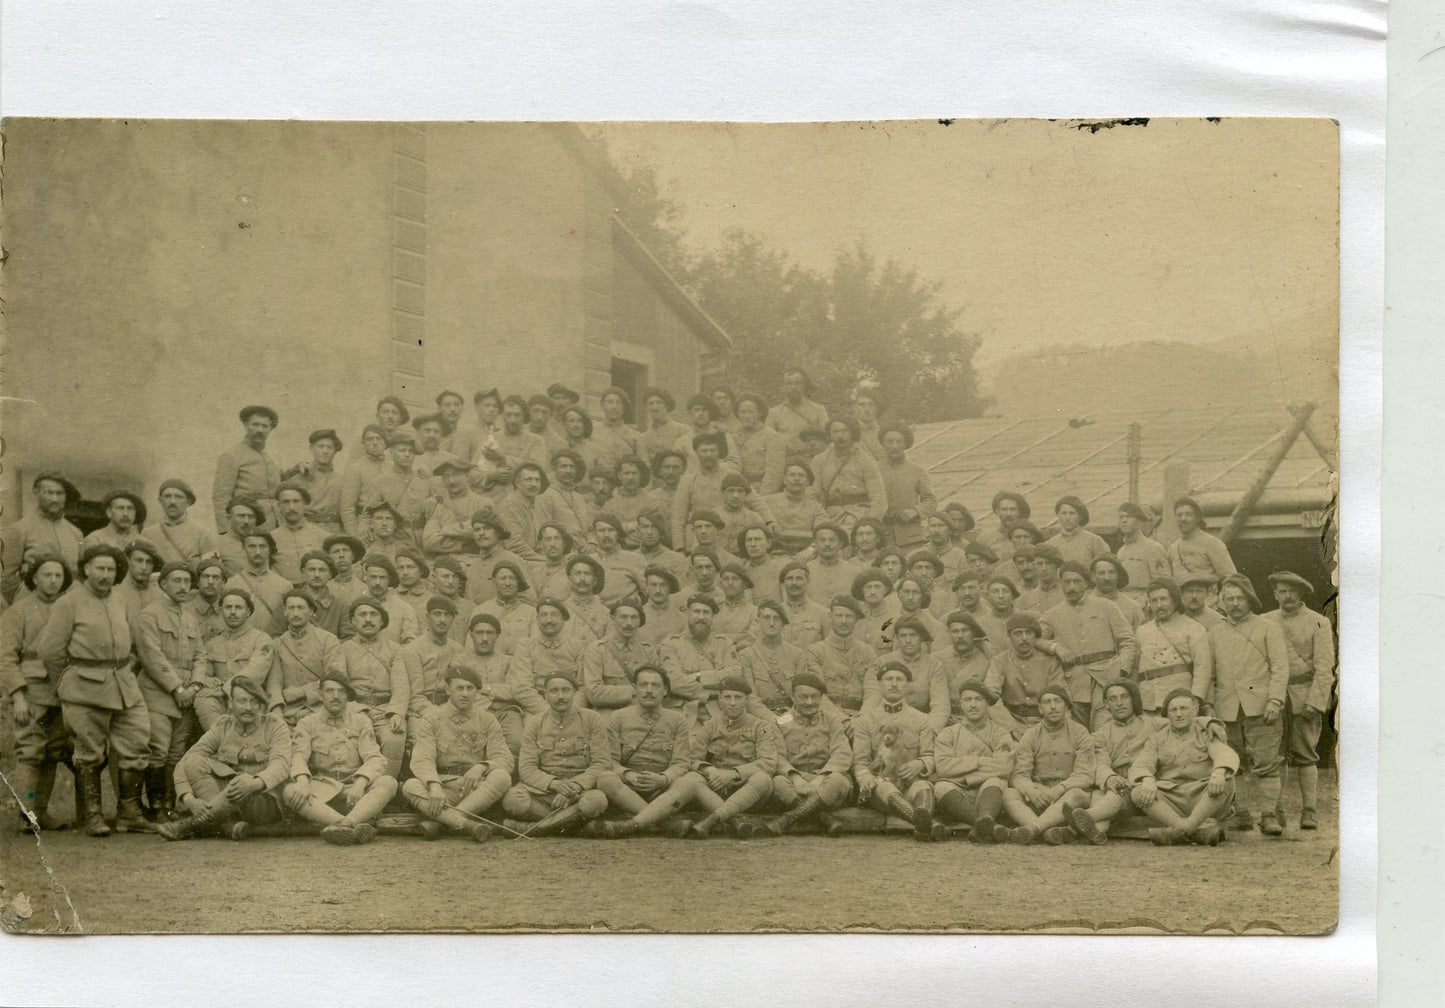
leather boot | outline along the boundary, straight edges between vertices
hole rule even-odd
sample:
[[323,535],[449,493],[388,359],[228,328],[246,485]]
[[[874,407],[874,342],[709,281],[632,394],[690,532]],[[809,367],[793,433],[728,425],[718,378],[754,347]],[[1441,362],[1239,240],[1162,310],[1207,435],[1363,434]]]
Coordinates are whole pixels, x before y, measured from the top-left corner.
[[108,837],[111,831],[102,814],[102,775],[103,771],[101,767],[77,767],[78,796],[83,793],[84,813],[84,826],[89,835],[96,837]]
[[712,830],[718,826],[722,821],[715,811],[706,815],[703,819],[693,823],[687,836],[693,839],[704,839],[708,837]]
[[84,771],[73,763],[68,762],[64,763],[72,775],[74,798],[74,816],[73,821],[77,828],[85,828],[88,816],[88,805],[85,790],[82,784],[82,775]]
[[47,760],[40,765],[36,786],[33,807],[43,830],[63,830],[69,826],[69,822],[51,817],[48,813],[48,808],[53,791],[58,763],[52,760]]
[[555,834],[577,820],[582,818],[583,814],[580,805],[572,804],[547,816],[530,829],[530,836],[543,836]]
[[38,816],[37,792],[38,768],[33,764],[21,763],[16,765],[11,777],[11,786],[17,798],[19,817],[19,833],[38,833],[41,829]]
[[796,803],[783,814],[765,823],[763,827],[765,834],[780,836],[788,832],[790,828],[798,822],[806,819],[820,811],[824,808],[822,796],[813,794]]
[[144,811],[145,818],[153,823],[168,819],[166,803],[166,767],[149,767],[143,771],[143,783],[146,800]]
[[[912,824],[915,824],[915,810],[900,793],[895,792],[889,795],[886,803],[890,813]],[[931,807],[930,809],[930,826],[931,824]]]
[[115,826],[116,833],[156,833],[156,826],[145,817],[141,808],[140,799],[146,773],[142,771],[122,769],[119,773],[119,786],[118,811]]
[[921,790],[917,804],[913,806],[914,840],[920,842],[933,842],[936,838],[933,832],[933,815],[935,799],[931,786]]
[[184,814],[173,820],[159,825],[155,830],[164,840],[175,841],[188,839],[194,836],[202,829],[213,824],[214,818],[208,815],[196,815]]

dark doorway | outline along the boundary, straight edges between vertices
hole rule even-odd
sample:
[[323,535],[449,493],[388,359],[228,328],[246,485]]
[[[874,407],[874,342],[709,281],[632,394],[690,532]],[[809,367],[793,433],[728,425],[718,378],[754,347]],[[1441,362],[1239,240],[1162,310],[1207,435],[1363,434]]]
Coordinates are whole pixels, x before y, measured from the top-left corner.
[[633,406],[625,413],[625,421],[636,426],[639,422],[644,391],[648,384],[648,367],[619,357],[613,357],[611,368],[611,384],[624,390],[631,399]]

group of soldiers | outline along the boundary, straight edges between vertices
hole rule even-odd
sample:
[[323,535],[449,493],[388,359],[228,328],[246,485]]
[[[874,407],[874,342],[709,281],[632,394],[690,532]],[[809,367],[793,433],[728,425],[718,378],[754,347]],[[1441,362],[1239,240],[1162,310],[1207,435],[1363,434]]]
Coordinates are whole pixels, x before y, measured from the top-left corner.
[[[310,822],[332,844],[369,843],[387,810],[410,812],[422,836],[707,835],[724,828],[742,837],[850,829],[845,807],[859,804],[907,823],[921,842],[967,833],[975,843],[1104,843],[1118,821],[1146,819],[1153,842],[1217,844],[1229,827],[1282,835],[1284,768],[1293,767],[1303,806],[1299,828],[1317,829],[1318,743],[1336,682],[1332,626],[1308,605],[1315,587],[1291,571],[1268,578],[1277,608],[1267,613],[1192,499],[1171,502],[1180,536],[1166,548],[1147,536],[1155,516],[1135,501],[1119,505],[1114,547],[1092,531],[1085,502],[1065,495],[1041,529],[1023,494],[1000,490],[981,524],[963,503],[936,501],[907,424],[878,421],[884,405],[875,389],[855,393],[852,417],[830,417],[794,368],[777,405],[723,388],[689,399],[685,424],[666,390],[647,389],[645,431],[630,426],[628,393],[608,388],[595,421],[562,384],[530,397],[478,391],[470,424],[459,393],[441,392],[436,411],[414,417],[398,398],[382,398],[347,467],[334,429],[311,433],[311,458],[282,470],[265,449],[280,417],[266,405],[242,409],[243,440],[220,455],[213,484],[214,531],[190,513],[198,497],[181,477],[161,482],[157,525],[139,494],[117,489],[103,501],[108,524],[84,537],[64,516],[80,495],[60,472],[34,478],[34,509],[2,533],[7,608],[0,618],[0,683],[14,719],[23,827],[63,828],[47,808],[59,764],[75,775],[77,823],[91,834],[157,832],[168,840]],[[118,797],[113,826],[101,811],[106,766]]]

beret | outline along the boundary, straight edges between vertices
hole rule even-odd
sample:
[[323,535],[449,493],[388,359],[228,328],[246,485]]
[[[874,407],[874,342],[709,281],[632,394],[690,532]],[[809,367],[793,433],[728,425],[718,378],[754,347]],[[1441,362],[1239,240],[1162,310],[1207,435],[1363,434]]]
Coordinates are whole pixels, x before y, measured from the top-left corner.
[[934,636],[919,617],[915,614],[899,620],[893,626],[894,634],[903,629],[911,629],[918,633],[924,643],[932,643]]
[[670,594],[676,594],[680,589],[680,585],[676,577],[669,570],[657,565],[649,565],[644,571],[644,578],[657,577],[667,582]]
[[233,695],[238,689],[249,694],[262,702],[263,706],[269,704],[269,699],[261,685],[249,676],[239,674],[232,677],[229,683],[228,693]]
[[964,550],[965,555],[970,556],[977,556],[989,563],[998,563],[998,555],[987,545],[980,542],[970,542],[965,545]]
[[1128,501],[1121,504],[1118,509],[1118,514],[1127,514],[1141,521],[1146,522],[1150,520],[1150,515],[1139,503]]
[[364,557],[366,550],[365,545],[359,538],[345,534],[335,534],[326,538],[321,546],[328,554],[335,545],[345,545],[352,554],[354,563]]
[[161,569],[159,576],[159,581],[164,581],[167,576],[172,573],[178,571],[182,571],[194,577],[194,573],[189,565],[182,561],[169,561]]
[[559,611],[565,621],[570,619],[570,612],[566,606],[561,600],[549,596],[541,599],[537,602],[536,608],[538,612],[545,606],[549,606]]
[[1015,629],[1028,629],[1033,631],[1036,636],[1041,635],[1042,627],[1038,618],[1031,613],[1023,612],[1014,612],[1006,622],[1006,631],[1011,634]]
[[[183,479],[173,477],[165,480],[161,483],[158,489],[158,496],[168,489],[175,488],[184,494],[187,498],[190,504],[194,505],[197,501],[195,493],[189,485]],[[42,478],[38,476],[37,481]]]
[[250,417],[254,415],[263,415],[269,419],[274,428],[279,422],[279,417],[276,411],[268,406],[260,405],[248,405],[239,412],[239,419],[243,424],[248,422]]
[[426,603],[425,610],[428,613],[435,611],[445,612],[455,616],[457,612],[457,608],[454,602],[450,598],[440,595],[434,595],[429,597]]
[[745,694],[752,694],[751,685],[740,675],[733,674],[724,677],[718,687],[718,693],[729,692],[739,692]]
[[727,564],[721,569],[720,574],[725,574],[730,573],[739,577],[747,588],[754,588],[753,580],[747,570],[741,564]]
[[918,563],[927,563],[932,569],[936,578],[944,573],[944,566],[941,560],[934,554],[925,550],[920,550],[908,557],[908,565],[910,569]]
[[1183,688],[1177,688],[1170,691],[1166,697],[1161,709],[1167,713],[1169,705],[1175,697],[1186,696],[1197,703],[1197,700],[1189,689]]
[[356,693],[348,674],[344,671],[333,666],[327,666],[318,678],[318,686],[328,681],[335,682],[343,686],[351,699],[355,699]]
[[324,563],[328,570],[331,577],[334,578],[338,573],[335,565],[331,558],[324,552],[319,550],[309,550],[300,557],[298,567],[304,569],[305,565],[312,560],[319,560]]
[[981,626],[973,616],[960,610],[956,610],[947,614],[944,622],[947,627],[955,624],[966,625],[972,632],[974,639],[983,639],[986,635]]
[[501,624],[497,617],[489,613],[483,612],[479,612],[473,614],[468,623],[468,630],[474,629],[478,624],[483,623],[488,624],[499,633],[501,632]]
[[478,689],[482,686],[481,676],[477,671],[463,664],[453,663],[446,668],[443,677],[443,682],[449,682],[458,678],[470,683]]
[[789,620],[785,610],[782,604],[772,599],[765,599],[757,603],[757,610],[760,612],[765,609],[775,613],[779,616],[784,626],[789,625]]
[[279,498],[282,492],[293,491],[299,494],[307,505],[313,502],[310,490],[302,484],[291,481],[287,481],[278,485],[275,492],[275,496]]
[[692,512],[691,521],[694,524],[701,521],[709,523],[719,529],[724,528],[726,524],[716,511],[704,509],[699,509]]
[[389,624],[389,614],[382,603],[376,600],[368,594],[360,597],[353,601],[350,607],[349,616],[354,624],[358,608],[364,606],[369,607],[380,614],[381,620],[381,628],[385,629]]
[[1070,506],[1078,513],[1081,527],[1085,527],[1089,524],[1090,516],[1087,507],[1078,496],[1066,495],[1057,501],[1054,510],[1056,514],[1062,506]]
[[1094,566],[1101,562],[1107,563],[1115,569],[1118,589],[1128,587],[1129,581],[1128,574],[1119,558],[1110,552],[1095,557],[1089,566],[1091,574]]
[[1064,701],[1068,706],[1071,702],[1066,685],[1049,684],[1044,686],[1038,693],[1037,698],[1041,702],[1044,697],[1048,695],[1053,695],[1058,697]]
[[880,679],[885,672],[890,671],[902,671],[910,683],[913,678],[912,670],[905,663],[898,661],[887,661],[879,667],[875,677]]
[[1272,585],[1285,584],[1296,588],[1306,593],[1313,595],[1314,591],[1313,585],[1301,576],[1289,571],[1279,571],[1269,575],[1267,581]]
[[794,676],[791,682],[791,688],[795,689],[800,686],[807,686],[815,689],[822,693],[827,693],[827,688],[825,682],[814,673],[804,671],[799,673]]
[[969,680],[959,686],[958,691],[960,696],[966,692],[973,692],[983,697],[990,706],[997,702],[997,695],[983,683],[977,680]]
[[829,610],[838,607],[843,607],[854,613],[857,617],[861,618],[865,615],[861,603],[850,595],[840,595],[833,596],[828,605]]
[[999,574],[995,574],[988,579],[986,583],[986,587],[990,587],[995,584],[1002,584],[1008,588],[1015,599],[1019,597],[1020,593],[1018,588],[1010,578],[1005,575]]
[[315,429],[308,437],[308,444],[314,444],[321,440],[331,440],[336,447],[338,451],[344,446],[335,429]]
[[1056,547],[1046,544],[1039,544],[1034,551],[1034,559],[1042,559],[1048,562],[1056,564],[1063,564],[1063,559],[1062,555]]
[[719,611],[719,607],[716,601],[710,596],[702,594],[694,594],[689,596],[686,602],[686,608],[690,609],[693,605],[703,605],[708,607],[715,614]]

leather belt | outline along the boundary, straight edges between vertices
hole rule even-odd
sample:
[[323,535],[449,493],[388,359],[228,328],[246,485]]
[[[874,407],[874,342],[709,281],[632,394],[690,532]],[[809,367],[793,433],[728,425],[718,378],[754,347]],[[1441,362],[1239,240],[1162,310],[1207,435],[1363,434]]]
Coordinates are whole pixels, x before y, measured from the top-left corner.
[[848,494],[828,494],[829,506],[841,506],[869,502],[870,496],[866,493]]
[[129,656],[123,659],[107,660],[98,660],[84,659],[68,656],[68,664],[84,667],[109,668],[118,669],[130,665],[133,659]]
[[1088,665],[1111,658],[1116,657],[1118,653],[1117,651],[1101,651],[1077,656],[1066,663],[1064,663],[1066,668],[1071,668],[1083,665]]
[[437,767],[438,772],[442,774],[462,776],[469,772],[475,764],[471,765],[449,765]]
[[1168,676],[1191,671],[1190,666],[1186,664],[1181,663],[1173,665],[1159,668],[1140,673],[1138,677],[1140,681],[1147,681]]

